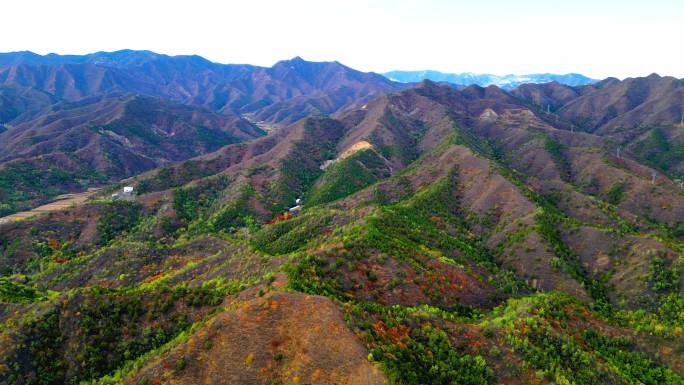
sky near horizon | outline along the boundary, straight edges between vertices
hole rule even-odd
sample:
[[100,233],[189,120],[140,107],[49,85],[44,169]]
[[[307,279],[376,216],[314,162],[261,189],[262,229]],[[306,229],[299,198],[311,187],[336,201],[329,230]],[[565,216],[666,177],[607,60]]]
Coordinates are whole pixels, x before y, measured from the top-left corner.
[[38,53],[80,54],[123,49],[144,49],[171,55],[196,54],[218,63],[245,63],[268,66],[279,60],[300,56],[311,61],[337,61],[362,71],[416,70],[431,69],[446,72],[509,74],[578,72],[594,78],[644,76],[653,72],[684,78],[684,50],[681,44],[684,33],[684,0],[475,0],[471,1],[451,0],[319,0],[167,1],[133,0],[12,0],[3,2],[0,20],[0,52],[28,50]]

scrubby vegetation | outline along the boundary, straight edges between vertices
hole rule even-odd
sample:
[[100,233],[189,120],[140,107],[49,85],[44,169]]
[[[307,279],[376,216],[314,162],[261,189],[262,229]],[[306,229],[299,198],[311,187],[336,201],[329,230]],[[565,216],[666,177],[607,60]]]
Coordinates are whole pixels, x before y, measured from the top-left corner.
[[552,211],[541,209],[538,213],[537,218],[538,230],[540,234],[551,246],[558,262],[558,266],[572,277],[583,285],[595,302],[596,307],[602,311],[610,311],[610,306],[605,285],[601,280],[592,278],[579,261],[572,251],[561,238],[559,233],[557,227],[562,219]]
[[661,255],[656,255],[651,261],[649,269],[649,286],[656,292],[670,292],[679,288],[680,275],[679,266],[676,265],[671,267],[667,266],[666,260]]
[[322,176],[318,183],[308,196],[307,202],[310,204],[318,204],[330,202],[350,195],[374,183],[380,179],[389,175],[384,160],[377,155],[373,150],[362,150],[345,159],[336,162],[330,166]]
[[632,350],[635,346],[627,336],[609,337],[603,333],[587,327],[591,324],[593,315],[571,298],[558,292],[510,301],[506,306],[496,310],[491,323],[502,332],[506,341],[514,350],[522,355],[526,366],[534,368],[539,379],[546,379],[553,383],[586,384],[620,383],[667,384],[683,384],[684,379],[668,368],[654,361],[644,354]]
[[203,167],[200,162],[193,160],[187,160],[182,162],[174,168],[167,167],[161,168],[155,172],[150,177],[146,178],[139,182],[136,188],[138,194],[144,194],[156,191],[161,191],[167,189],[179,187],[198,178],[212,175],[212,168]]
[[326,118],[311,118],[305,122],[304,132],[305,138],[300,142],[296,143],[290,153],[280,163],[280,177],[276,183],[273,193],[271,208],[277,210],[285,208],[289,203],[302,196],[309,190],[315,181],[323,172],[320,168],[324,161],[334,158],[334,150],[338,140],[342,137],[344,127],[337,121]]
[[294,251],[306,245],[315,235],[320,234],[333,223],[333,217],[334,213],[323,210],[315,210],[289,220],[277,222],[269,226],[264,226],[257,231],[252,237],[251,241],[254,248],[272,254],[286,254]]
[[19,210],[26,209],[45,203],[56,196],[64,193],[71,189],[84,189],[91,185],[96,185],[104,182],[105,178],[94,170],[86,168],[73,172],[56,167],[46,160],[36,164],[25,162],[17,162],[5,165],[0,170],[0,217]]
[[617,205],[621,202],[625,191],[625,185],[621,183],[616,184],[607,191],[606,196],[607,200],[610,204]]
[[556,164],[561,174],[561,177],[565,180],[569,180],[571,176],[570,173],[571,167],[569,163],[564,154],[564,152],[568,147],[552,139],[547,137],[545,140],[544,145],[545,150],[549,153]]
[[666,173],[671,173],[673,165],[681,165],[684,160],[684,141],[673,141],[667,138],[664,128],[657,127],[652,129],[646,139],[636,143],[633,152],[647,164]]
[[141,140],[147,144],[158,145],[163,141],[171,144],[176,151],[187,152],[192,155],[197,155],[202,152],[199,148],[206,147],[208,151],[215,150],[227,144],[238,142],[237,138],[218,128],[195,124],[180,113],[173,117],[184,124],[191,125],[195,132],[190,142],[187,135],[178,135],[168,136],[160,134],[154,127],[159,118],[167,118],[163,100],[149,97],[137,97],[125,105],[126,110],[123,117],[103,126],[102,129],[114,132],[127,138]]
[[128,201],[112,201],[114,202],[103,203],[106,207],[103,212],[97,223],[97,231],[99,235],[101,244],[106,244],[120,235],[125,232],[130,232],[139,221],[141,213],[141,206],[135,203]]
[[602,359],[613,368],[615,368],[618,374],[630,383],[657,384],[683,384],[684,380],[670,369],[655,362],[645,354],[635,350],[637,345],[628,337],[611,337],[597,332],[593,330],[586,330],[582,336],[583,340],[592,348],[596,350]]
[[[114,383],[135,378],[136,371],[154,361],[169,377],[205,365],[172,346],[200,335],[188,349],[213,350],[215,336],[198,326],[219,311],[232,315],[253,298],[261,302],[250,310],[266,318],[287,302],[270,301],[274,291],[292,291],[312,302],[327,297],[367,350],[367,359],[380,367],[392,384],[682,384],[681,350],[684,321],[681,244],[656,220],[622,211],[635,180],[626,172],[586,193],[574,164],[577,147],[561,143],[563,135],[535,132],[523,138],[519,147],[537,151],[526,161],[545,160],[538,168],[556,167],[551,185],[518,166],[504,143],[468,126],[476,123],[448,113],[440,119],[440,142],[423,151],[414,145],[436,133],[394,107],[382,114],[383,130],[364,135],[374,146],[344,158],[337,152],[351,124],[321,117],[305,121],[287,150],[265,163],[211,172],[202,159],[164,168],[142,179],[137,192],[167,191],[138,197],[136,201],[90,202],[68,230],[47,216],[24,228],[14,224],[9,235],[0,234],[0,251],[13,260],[0,281],[0,378],[10,384]],[[255,369],[277,383],[276,372],[295,355],[282,340],[272,340],[264,354],[247,353],[236,364],[251,366],[260,355],[268,358]],[[132,135],[152,135],[136,126],[116,126]],[[288,211],[298,197],[304,200],[299,210]],[[420,97],[439,97],[439,90],[427,90]],[[509,133],[525,130],[516,121]],[[255,321],[242,316],[236,324]],[[337,158],[323,171],[320,165]],[[280,319],[267,319],[279,328]]]
[[198,218],[210,207],[220,195],[222,191],[230,185],[231,181],[224,177],[207,179],[197,185],[186,187],[176,189],[174,193],[173,206],[175,212],[179,219],[183,220],[185,223],[189,223]]
[[[425,283],[424,293],[446,308],[466,313],[472,311],[455,298],[449,298],[441,285],[450,285],[449,281],[437,282],[430,272],[439,268],[429,261],[435,257],[441,263],[471,272],[475,265],[488,270],[491,275],[487,278],[474,274],[473,280],[486,280],[496,288],[502,296],[521,290],[526,286],[496,264],[491,254],[476,237],[470,235],[466,224],[458,214],[458,201],[455,189],[457,174],[453,174],[409,199],[392,205],[385,205],[366,218],[364,224],[352,227],[338,236],[344,245],[344,255],[335,252],[325,258],[318,256],[303,256],[290,270],[290,284],[293,289],[310,293],[327,295],[342,299],[349,299],[349,290],[355,284],[342,276],[347,273],[339,269],[346,263],[354,264],[372,257],[380,251],[379,263],[389,256],[413,271],[424,271],[423,276],[429,281]],[[373,280],[373,271],[367,271],[368,279]]]
[[484,385],[492,383],[493,373],[482,356],[468,354],[467,349],[455,347],[445,331],[432,324],[439,320],[422,319],[416,313],[416,309],[409,309],[363,304],[353,307],[350,320],[370,346],[369,359],[380,363],[393,383],[410,384],[453,384]]
[[11,280],[0,276],[0,302],[18,303],[25,302],[32,302],[43,298],[42,294],[38,290],[20,283],[14,282]]
[[214,231],[228,231],[233,230],[239,227],[245,226],[248,222],[252,220],[250,207],[248,203],[249,199],[254,196],[255,192],[251,186],[246,186],[238,190],[236,199],[235,199],[224,207],[212,214],[208,221],[208,226]]
[[0,359],[5,366],[4,373],[0,372],[9,384],[76,384],[98,378],[146,352],[162,345],[190,327],[202,312],[186,313],[182,308],[210,309],[220,304],[225,294],[224,290],[205,288],[189,289],[181,286],[169,287],[162,286],[148,290],[134,289],[115,290],[100,288],[86,289],[73,292],[60,303],[53,304],[51,309],[41,313],[28,315],[19,321],[17,333],[11,337],[20,348],[11,355]]

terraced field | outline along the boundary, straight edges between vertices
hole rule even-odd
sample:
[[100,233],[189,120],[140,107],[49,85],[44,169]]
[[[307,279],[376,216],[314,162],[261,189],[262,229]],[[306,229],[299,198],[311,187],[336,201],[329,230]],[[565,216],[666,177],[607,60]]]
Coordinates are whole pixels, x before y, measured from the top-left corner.
[[39,215],[47,213],[66,209],[83,203],[101,189],[98,188],[91,188],[84,192],[80,193],[64,194],[56,197],[56,200],[47,204],[35,208],[31,210],[16,213],[0,218],[0,224],[27,219]]

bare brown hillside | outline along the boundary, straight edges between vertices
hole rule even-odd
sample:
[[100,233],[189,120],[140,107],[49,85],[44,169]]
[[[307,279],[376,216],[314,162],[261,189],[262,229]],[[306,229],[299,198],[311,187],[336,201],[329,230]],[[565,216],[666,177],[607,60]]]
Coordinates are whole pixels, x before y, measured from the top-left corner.
[[171,384],[271,384],[275,382],[285,384],[340,384],[377,385],[389,383],[381,371],[367,360],[367,350],[345,324],[340,311],[328,298],[292,293],[273,292],[255,299],[243,298],[230,303],[227,310],[219,314],[198,330],[185,342],[153,361],[125,383],[136,384],[141,382]]

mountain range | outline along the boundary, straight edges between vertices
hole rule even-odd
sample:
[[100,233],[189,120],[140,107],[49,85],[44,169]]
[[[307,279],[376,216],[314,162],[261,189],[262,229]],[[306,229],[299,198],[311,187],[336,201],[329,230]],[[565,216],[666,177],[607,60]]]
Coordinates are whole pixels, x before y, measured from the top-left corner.
[[145,51],[133,51],[125,50],[110,53],[104,52],[80,56],[38,55],[28,52],[0,54],[0,84],[27,87],[45,92],[68,101],[73,101],[98,94],[115,91],[131,92],[161,97],[222,112],[251,113],[258,111],[257,118],[271,122],[287,121],[292,122],[308,114],[333,112],[351,101],[357,102],[374,94],[400,89],[401,85],[392,82],[377,74],[355,71],[337,62],[317,63],[307,62],[298,57],[278,62],[272,67],[268,68],[249,65],[217,64],[197,56],[167,56]]
[[0,169],[0,214],[38,205],[61,193],[81,191],[108,181],[118,180],[164,164],[213,151],[226,144],[256,138],[274,125],[291,123],[305,116],[330,114],[353,104],[363,103],[378,95],[406,87],[376,74],[358,72],[337,62],[313,63],[297,58],[279,62],[269,68],[246,65],[225,65],[213,63],[197,56],[171,57],[150,52],[126,50],[108,53],[104,52],[81,56],[39,55],[28,52],[0,54]]
[[401,83],[418,83],[424,80],[429,80],[437,82],[447,82],[452,84],[465,86],[474,84],[485,87],[491,85],[495,85],[501,88],[509,90],[524,84],[535,84],[555,82],[570,86],[578,86],[592,84],[598,81],[580,74],[572,73],[563,75],[547,73],[538,74],[516,75],[512,74],[504,75],[480,74],[470,73],[447,73],[431,70],[425,70],[423,71],[392,71],[382,74],[389,79]]
[[[0,222],[0,384],[599,384],[684,384],[684,96],[684,80],[656,75],[622,80],[610,78],[590,84],[532,83],[509,89],[437,82],[399,83],[335,63],[312,63],[296,58],[270,68],[213,64],[195,56],[171,57],[146,52],[126,51],[79,56],[39,56],[27,53],[0,55],[0,111],[5,127],[0,136],[0,200],[8,212],[32,207],[59,193],[100,186],[87,202],[16,221]],[[132,197],[111,197],[125,186],[134,187]]]

